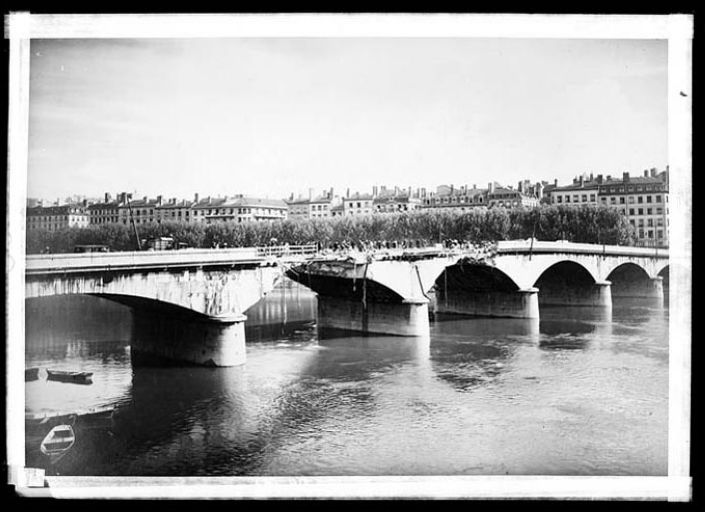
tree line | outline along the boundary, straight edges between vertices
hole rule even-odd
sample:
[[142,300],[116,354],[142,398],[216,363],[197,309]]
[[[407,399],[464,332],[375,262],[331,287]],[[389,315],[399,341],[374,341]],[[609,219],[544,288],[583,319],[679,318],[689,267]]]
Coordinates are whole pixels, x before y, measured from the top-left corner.
[[[510,209],[499,208],[470,210],[465,212],[429,210],[356,216],[242,223],[224,222],[214,224],[169,222],[137,225],[140,240],[163,236],[170,236],[189,247],[245,247],[271,245],[319,243],[323,248],[337,244],[358,244],[373,241],[395,241],[414,240],[429,244],[452,240],[477,243],[534,237],[539,240],[566,240],[574,242],[627,245],[634,243],[634,230],[619,210],[606,206],[585,206],[543,205],[538,207]],[[82,228],[72,227],[51,231],[40,229],[27,231],[27,253],[60,253],[73,252],[75,246],[91,244],[107,245],[112,251],[136,250],[137,244],[132,226],[121,224],[104,224]]]

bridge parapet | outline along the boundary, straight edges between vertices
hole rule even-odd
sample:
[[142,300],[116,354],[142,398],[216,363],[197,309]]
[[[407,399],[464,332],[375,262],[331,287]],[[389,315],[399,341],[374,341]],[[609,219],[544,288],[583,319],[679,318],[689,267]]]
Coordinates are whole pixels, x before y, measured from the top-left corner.
[[501,254],[516,253],[542,253],[565,254],[582,254],[614,256],[643,257],[665,259],[669,258],[669,248],[656,248],[600,244],[578,243],[566,241],[540,241],[528,239],[522,240],[499,241],[496,245],[497,252]]

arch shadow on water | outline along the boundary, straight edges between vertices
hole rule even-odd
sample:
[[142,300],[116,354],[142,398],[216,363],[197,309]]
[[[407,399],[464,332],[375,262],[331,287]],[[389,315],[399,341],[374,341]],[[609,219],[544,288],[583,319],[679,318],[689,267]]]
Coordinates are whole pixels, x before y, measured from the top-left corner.
[[539,339],[539,319],[496,318],[437,313],[431,326],[431,359],[434,375],[440,381],[450,385],[457,391],[468,392],[483,386],[489,385],[501,376],[509,362],[520,347],[535,346]]

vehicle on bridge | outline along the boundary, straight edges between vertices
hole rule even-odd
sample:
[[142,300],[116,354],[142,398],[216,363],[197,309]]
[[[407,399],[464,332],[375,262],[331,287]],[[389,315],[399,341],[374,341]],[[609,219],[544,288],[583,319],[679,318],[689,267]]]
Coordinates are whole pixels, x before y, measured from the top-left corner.
[[166,237],[155,237],[148,239],[144,240],[142,245],[147,251],[152,250],[156,251],[165,250],[173,250],[184,249],[188,247],[188,244],[181,242],[176,242],[173,237],[168,236]]
[[74,252],[77,253],[105,252],[110,252],[110,248],[106,245],[102,244],[83,244],[74,246]]

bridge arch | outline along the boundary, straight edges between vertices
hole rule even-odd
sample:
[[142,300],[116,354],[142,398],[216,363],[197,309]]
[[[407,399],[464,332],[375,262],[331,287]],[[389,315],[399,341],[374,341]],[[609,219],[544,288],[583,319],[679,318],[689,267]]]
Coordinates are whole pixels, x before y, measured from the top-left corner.
[[608,283],[597,280],[592,272],[582,264],[574,261],[562,260],[548,266],[539,276],[534,283],[534,287],[539,289],[538,298],[539,306],[601,306],[611,307],[611,297]]
[[506,273],[502,269],[488,265],[466,264],[459,262],[444,268],[435,280],[435,288],[450,288],[461,289],[473,292],[489,292],[493,291],[506,293],[518,291],[520,286]]
[[561,260],[554,263],[548,264],[537,276],[532,286],[540,289],[544,286],[553,284],[559,282],[569,285],[592,285],[598,281],[594,273],[588,268],[579,262],[568,260]]

